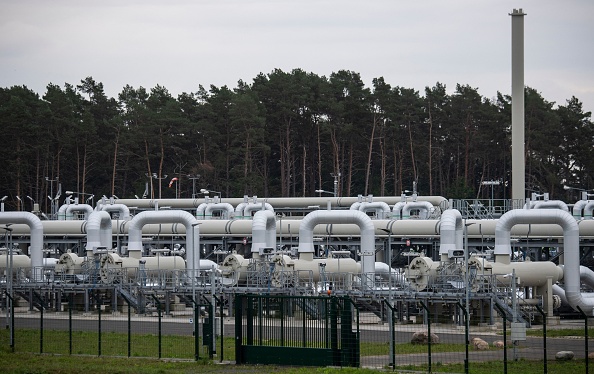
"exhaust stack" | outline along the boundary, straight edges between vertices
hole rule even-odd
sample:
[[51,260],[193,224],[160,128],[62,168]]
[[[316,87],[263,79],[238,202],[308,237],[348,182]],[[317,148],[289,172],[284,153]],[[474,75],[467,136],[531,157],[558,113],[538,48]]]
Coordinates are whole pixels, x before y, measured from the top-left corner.
[[512,18],[512,198],[515,203],[514,208],[521,208],[524,203],[525,193],[525,155],[524,136],[525,118],[524,109],[525,105],[524,100],[524,16],[526,15],[521,8],[519,9],[514,9],[510,15]]

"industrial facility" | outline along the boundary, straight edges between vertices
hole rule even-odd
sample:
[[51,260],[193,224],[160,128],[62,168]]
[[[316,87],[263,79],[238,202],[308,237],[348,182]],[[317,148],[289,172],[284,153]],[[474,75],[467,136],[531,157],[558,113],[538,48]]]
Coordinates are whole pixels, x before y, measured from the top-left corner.
[[[90,291],[100,292],[109,310],[116,312],[129,303],[138,313],[150,313],[155,307],[155,297],[171,313],[191,307],[191,300],[202,297],[220,299],[231,316],[233,296],[239,294],[296,295],[347,295],[356,301],[360,309],[384,318],[383,301],[388,301],[398,312],[398,320],[406,320],[422,313],[417,304],[419,300],[431,306],[442,322],[462,323],[456,304],[468,305],[471,321],[490,323],[498,307],[507,310],[512,318],[528,326],[538,320],[537,306],[545,311],[550,324],[573,312],[594,313],[594,299],[589,295],[594,282],[592,242],[594,238],[593,203],[583,191],[583,199],[571,204],[534,194],[520,209],[512,209],[513,200],[450,200],[436,196],[357,197],[261,198],[256,197],[181,199],[101,199],[95,207],[67,198],[52,220],[38,212],[0,212],[3,234],[0,261],[2,284],[17,304],[35,308],[40,294],[47,303],[44,308],[61,310],[67,296],[74,297],[76,310],[91,311]],[[4,292],[3,303],[9,302]]]

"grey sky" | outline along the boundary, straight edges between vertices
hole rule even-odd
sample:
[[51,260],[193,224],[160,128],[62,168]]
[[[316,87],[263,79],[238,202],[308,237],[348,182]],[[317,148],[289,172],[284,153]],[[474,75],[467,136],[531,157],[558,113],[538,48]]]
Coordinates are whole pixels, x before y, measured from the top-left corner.
[[175,96],[182,92],[196,92],[198,84],[235,87],[239,78],[249,83],[259,72],[268,73],[277,68],[287,71],[296,68],[327,76],[343,68],[358,72],[369,88],[373,78],[383,76],[388,84],[421,90],[438,82],[446,84],[449,92],[453,92],[456,82],[478,88],[480,95],[491,98],[498,92],[511,94],[511,17],[507,15],[515,8],[523,8],[525,13],[525,83],[542,93],[545,99],[562,105],[572,96],[579,97],[587,111],[594,111],[594,0],[525,0],[521,1],[493,0],[425,0],[409,1],[385,0],[214,0],[132,1],[0,0],[0,86],[25,85],[42,95],[48,83],[76,85],[87,75],[104,84],[107,95],[115,98],[126,84],[151,88],[158,84],[164,86]]

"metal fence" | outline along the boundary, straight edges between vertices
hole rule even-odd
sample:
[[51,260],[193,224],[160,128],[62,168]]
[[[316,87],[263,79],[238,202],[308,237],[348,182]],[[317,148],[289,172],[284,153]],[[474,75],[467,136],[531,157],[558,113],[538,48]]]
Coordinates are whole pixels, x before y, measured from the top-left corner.
[[[174,314],[164,315],[164,304],[155,297],[153,301],[156,312],[137,314],[130,303],[124,304],[120,310],[111,310],[110,305],[103,300],[101,293],[92,291],[88,293],[91,300],[89,311],[75,306],[85,305],[80,294],[71,294],[64,297],[68,302],[59,304],[56,309],[44,295],[36,294],[33,310],[26,304],[19,304],[18,299],[13,303],[6,303],[0,323],[7,328],[0,330],[0,351],[84,355],[165,358],[188,359],[212,358],[216,352],[216,341],[213,337],[215,327],[214,306],[206,300],[189,300],[192,306]],[[11,298],[5,293],[8,302]]]
[[[434,372],[444,365],[460,365],[460,372],[473,372],[473,365],[488,362],[492,372],[506,373],[510,362],[527,359],[547,374],[547,366],[559,351],[573,351],[575,360],[585,362],[585,373],[590,369],[587,358],[590,346],[592,317],[582,314],[581,318],[560,321],[547,318],[541,310],[537,310],[531,329],[509,323],[509,312],[499,308],[496,317],[486,322],[472,317],[467,320],[463,301],[445,300],[441,302],[417,300],[359,299],[354,297],[326,295],[305,298],[274,295],[237,295],[201,296],[196,299],[187,299],[180,308],[174,307],[166,312],[162,301],[155,298],[150,312],[139,314],[126,302],[117,310],[112,310],[101,294],[91,292],[89,311],[75,307],[84,303],[79,294],[66,295],[58,307],[42,294],[37,296],[34,308],[20,302],[8,303],[8,293],[4,293],[0,322],[5,328],[0,329],[0,351],[105,356],[168,358],[193,360],[208,359],[241,363],[241,346],[264,347],[260,354],[277,356],[274,362],[283,363],[283,355],[270,347],[313,348],[329,351],[335,365]],[[305,354],[305,365],[331,365],[326,361],[320,364],[318,356]],[[357,355],[355,359],[336,361],[337,354]],[[559,337],[558,330],[570,331],[569,336]]]

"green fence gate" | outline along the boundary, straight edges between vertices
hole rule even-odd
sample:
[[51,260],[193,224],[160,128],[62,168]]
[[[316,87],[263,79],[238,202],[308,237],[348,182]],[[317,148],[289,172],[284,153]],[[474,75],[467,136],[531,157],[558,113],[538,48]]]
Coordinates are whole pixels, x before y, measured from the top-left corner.
[[237,364],[264,364],[318,366],[345,366],[358,367],[360,363],[359,342],[359,314],[353,302],[347,297],[284,296],[264,295],[248,295],[235,296],[236,360]]

